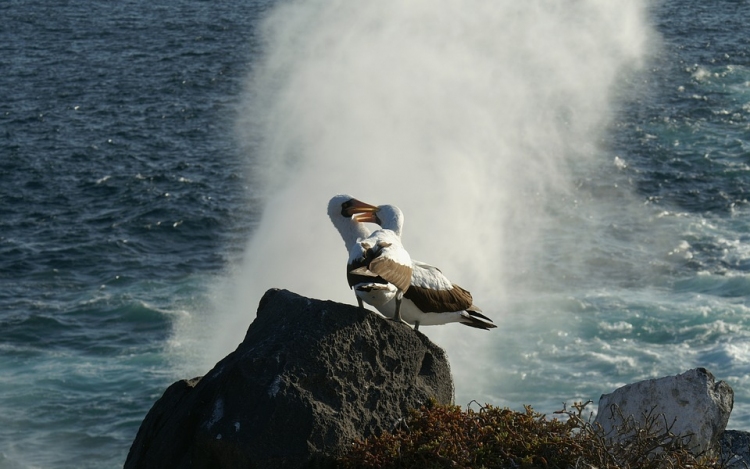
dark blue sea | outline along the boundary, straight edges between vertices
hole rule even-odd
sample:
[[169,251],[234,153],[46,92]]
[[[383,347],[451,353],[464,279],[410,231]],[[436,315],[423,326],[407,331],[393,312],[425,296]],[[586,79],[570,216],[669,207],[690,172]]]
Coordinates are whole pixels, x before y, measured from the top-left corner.
[[526,403],[547,414],[575,401],[593,400],[623,384],[704,366],[734,387],[735,405],[728,427],[750,431],[750,32],[750,1],[583,1],[563,6],[554,1],[488,2],[478,0],[427,2],[337,0],[212,2],[195,0],[56,1],[8,0],[0,3],[0,341],[0,468],[121,468],[143,417],[171,382],[204,374],[241,340],[264,290],[273,287],[355,304],[343,276],[346,251],[324,212],[328,198],[344,191],[370,203],[399,205],[407,216],[403,241],[414,257],[436,265],[473,294],[476,302],[500,327],[487,333],[452,324],[423,330],[448,352],[456,381],[456,403],[463,406],[474,400],[519,409]]

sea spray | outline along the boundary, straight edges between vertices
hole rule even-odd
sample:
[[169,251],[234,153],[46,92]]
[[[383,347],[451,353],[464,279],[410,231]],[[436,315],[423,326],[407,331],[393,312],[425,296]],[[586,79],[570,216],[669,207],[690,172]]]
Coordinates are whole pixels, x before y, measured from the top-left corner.
[[[651,31],[647,29],[642,1],[523,2],[447,1],[442,2],[295,1],[278,4],[268,16],[262,29],[265,50],[248,81],[246,101],[236,129],[247,146],[250,176],[266,205],[262,218],[246,249],[244,265],[236,279],[236,305],[217,318],[213,352],[207,361],[216,361],[240,341],[264,290],[273,287],[286,288],[307,296],[355,303],[344,277],[345,252],[323,209],[331,195],[346,192],[373,204],[397,204],[407,215],[403,240],[413,257],[439,266],[452,280],[472,291],[477,304],[503,328],[514,318],[509,296],[520,280],[533,278],[539,251],[537,234],[554,222],[555,203],[570,198],[576,168],[602,157],[598,142],[612,115],[618,80],[643,63]],[[485,367],[483,359],[498,363],[514,357],[487,357],[489,341],[503,340],[502,333],[466,330],[453,326],[426,328],[424,332],[450,352],[457,377],[459,399],[482,390],[470,389],[470,376]]]

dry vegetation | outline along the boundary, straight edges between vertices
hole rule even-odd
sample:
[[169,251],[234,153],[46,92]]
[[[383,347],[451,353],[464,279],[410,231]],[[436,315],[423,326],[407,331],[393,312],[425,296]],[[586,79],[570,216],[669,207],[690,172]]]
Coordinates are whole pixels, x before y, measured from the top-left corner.
[[339,459],[338,466],[346,468],[520,468],[632,469],[681,468],[702,469],[726,467],[718,458],[705,455],[695,456],[686,449],[684,439],[674,435],[663,425],[656,424],[660,416],[649,416],[646,424],[641,426],[631,420],[617,432],[629,437],[617,444],[607,440],[583,414],[588,403],[577,403],[570,409],[562,409],[555,418],[549,419],[528,407],[522,412],[488,406],[463,411],[457,406],[446,406],[432,403],[410,413],[409,417],[395,431],[355,443],[349,453]]

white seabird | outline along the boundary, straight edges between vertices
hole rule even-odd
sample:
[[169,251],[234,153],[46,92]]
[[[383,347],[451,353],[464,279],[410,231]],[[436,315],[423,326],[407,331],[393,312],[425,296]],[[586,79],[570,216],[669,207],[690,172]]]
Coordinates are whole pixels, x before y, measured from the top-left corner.
[[[395,320],[402,320],[414,325],[416,330],[421,325],[439,325],[454,322],[458,322],[471,327],[488,330],[497,326],[487,316],[483,315],[480,308],[474,305],[471,293],[450,281],[438,268],[420,261],[411,260],[411,277],[408,288],[404,290],[394,285],[370,284],[362,282],[356,286],[355,290],[369,291],[373,297],[369,303],[376,307],[381,314]],[[392,242],[406,254],[400,241],[404,218],[400,209],[392,205],[382,205],[374,208],[368,204],[363,204],[350,211],[357,214],[352,218],[360,223],[365,222],[378,223],[383,229],[375,232],[367,239],[360,242],[366,252],[366,256],[377,258],[380,253],[387,253],[387,249],[367,253],[369,247],[373,246],[371,240],[378,231],[386,231],[391,238],[383,238],[384,243]],[[369,262],[371,271],[374,259]],[[400,292],[404,298],[399,301]],[[398,239],[397,243],[391,239]]]
[[[350,288],[354,289],[359,307],[363,309],[363,301],[376,307],[397,298],[400,286],[402,294],[407,287],[411,277],[410,260],[407,251],[395,252],[400,243],[400,238],[387,230],[378,230],[373,234],[365,224],[353,220],[352,215],[378,209],[377,207],[362,202],[348,195],[343,194],[332,197],[328,205],[328,215],[344,241],[349,257],[347,264],[347,278]],[[373,270],[367,268],[374,259]],[[398,263],[391,260],[397,259]],[[376,252],[378,257],[375,261]]]

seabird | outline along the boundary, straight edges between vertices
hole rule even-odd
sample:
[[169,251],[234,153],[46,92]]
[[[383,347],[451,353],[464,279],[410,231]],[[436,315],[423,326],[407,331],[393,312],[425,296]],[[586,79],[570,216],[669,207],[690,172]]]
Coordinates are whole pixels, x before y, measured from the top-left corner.
[[[370,277],[364,278],[350,272],[364,265],[357,260],[364,258],[365,253],[359,241],[368,237],[371,233],[367,226],[358,222],[352,218],[356,210],[371,209],[377,208],[360,201],[347,194],[339,194],[330,199],[328,206],[328,214],[334,226],[342,237],[349,256],[349,261],[347,265],[347,279],[351,288],[361,282],[370,283],[374,280]],[[358,307],[363,308],[363,299],[357,294]]]
[[348,195],[343,194],[332,197],[328,205],[328,214],[335,228],[339,231],[349,255],[347,266],[347,278],[350,288],[354,289],[359,307],[364,308],[363,301],[376,307],[395,299],[393,317],[397,309],[395,305],[408,287],[411,276],[411,260],[405,250],[399,249],[400,237],[386,229],[379,229],[372,233],[366,225],[353,219],[351,215],[377,210],[376,206],[367,204]]
[[[408,288],[403,289],[396,285],[369,284],[363,282],[355,286],[355,290],[370,290],[375,292],[375,302],[368,302],[377,308],[384,316],[414,324],[416,330],[421,325],[439,325],[457,321],[468,326],[486,330],[497,327],[492,320],[482,314],[481,309],[474,304],[470,292],[451,282],[438,268],[420,261],[411,260],[411,276]],[[373,236],[380,231],[386,234],[383,238],[384,243],[392,242],[408,256],[400,241],[404,218],[400,209],[393,205],[382,205],[374,208],[368,204],[363,204],[350,210],[354,213],[353,220],[361,223],[365,222],[376,223],[382,227],[360,243],[365,253],[365,259],[369,261],[370,270],[378,256],[387,253],[387,248],[375,251],[372,247]],[[399,294],[403,295],[402,301]]]

